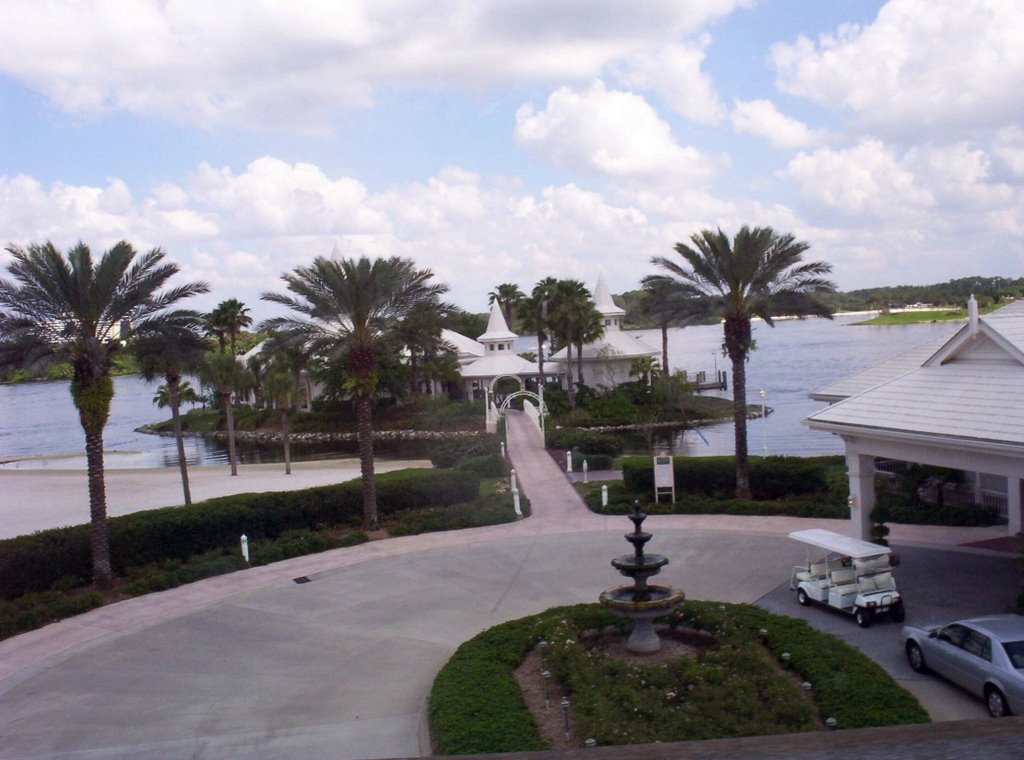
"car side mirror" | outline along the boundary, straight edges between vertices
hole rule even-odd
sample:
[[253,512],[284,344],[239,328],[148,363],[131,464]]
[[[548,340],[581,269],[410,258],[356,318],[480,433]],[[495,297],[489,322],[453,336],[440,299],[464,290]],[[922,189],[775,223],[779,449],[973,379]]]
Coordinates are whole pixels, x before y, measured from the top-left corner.
[[931,638],[935,638],[938,636],[939,632],[938,630],[933,630],[928,633],[928,637]]

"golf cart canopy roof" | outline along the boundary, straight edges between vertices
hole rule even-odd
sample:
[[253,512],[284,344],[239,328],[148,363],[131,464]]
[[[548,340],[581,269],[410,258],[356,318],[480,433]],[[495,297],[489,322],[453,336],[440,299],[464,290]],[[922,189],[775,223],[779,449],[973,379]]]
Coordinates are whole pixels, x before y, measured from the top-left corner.
[[789,537],[796,540],[825,550],[854,558],[863,558],[877,556],[890,553],[890,548],[822,529],[807,529],[790,533]]

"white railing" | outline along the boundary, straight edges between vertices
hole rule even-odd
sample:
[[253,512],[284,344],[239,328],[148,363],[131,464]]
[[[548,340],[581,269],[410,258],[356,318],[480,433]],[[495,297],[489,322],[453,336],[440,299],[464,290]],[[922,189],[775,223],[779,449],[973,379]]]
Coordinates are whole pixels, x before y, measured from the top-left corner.
[[527,417],[534,423],[537,428],[538,432],[542,432],[540,414],[537,406],[528,399],[523,399],[523,410]]

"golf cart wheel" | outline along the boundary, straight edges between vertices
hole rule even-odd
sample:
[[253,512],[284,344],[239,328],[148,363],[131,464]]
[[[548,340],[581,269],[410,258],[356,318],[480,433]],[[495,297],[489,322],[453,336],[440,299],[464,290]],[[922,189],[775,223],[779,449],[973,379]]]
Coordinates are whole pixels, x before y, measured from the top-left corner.
[[892,607],[891,614],[894,621],[901,624],[905,619],[906,614],[904,605],[902,601],[898,601]]
[[855,611],[854,616],[858,625],[863,628],[867,628],[871,625],[873,616],[870,610],[859,606]]
[[797,599],[798,603],[802,606],[807,606],[810,604],[810,600],[806,592],[803,588],[799,588],[797,592]]
[[913,641],[908,641],[906,648],[906,653],[910,666],[915,672],[924,673],[928,671],[925,661],[924,656],[918,644]]
[[1000,690],[994,686],[988,686],[985,692],[986,704],[989,712],[992,717],[997,718],[1008,716],[1010,713],[1004,696]]

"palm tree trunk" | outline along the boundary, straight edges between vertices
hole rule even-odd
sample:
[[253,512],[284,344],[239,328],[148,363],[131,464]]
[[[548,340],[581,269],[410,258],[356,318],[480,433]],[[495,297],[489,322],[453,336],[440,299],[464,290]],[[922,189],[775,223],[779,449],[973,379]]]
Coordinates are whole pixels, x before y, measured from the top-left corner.
[[221,388],[221,394],[224,402],[226,415],[226,424],[228,435],[228,456],[231,472],[231,476],[237,476],[237,464],[235,448],[235,434],[233,412],[231,400],[232,390],[232,386],[228,385]]
[[364,509],[364,526],[366,530],[375,530],[379,528],[374,472],[373,435],[372,418],[372,399],[369,394],[356,396],[357,435],[361,468]]
[[179,388],[180,378],[169,373],[166,377],[169,404],[171,409],[173,428],[175,436],[183,491],[184,503],[186,507],[191,505],[191,500],[187,464],[184,447],[182,426],[180,416],[180,407]]
[[286,409],[281,409],[281,420],[283,441],[285,465],[285,474],[290,476],[291,472],[290,445],[290,424],[287,411]]
[[746,378],[745,371],[747,355],[750,343],[750,321],[727,317],[724,325],[726,350],[732,363],[733,408],[735,444],[736,484],[736,497],[742,499],[751,499],[748,468],[748,448],[746,418]]
[[583,361],[582,357],[583,345],[582,341],[577,343],[577,380],[580,385],[584,384],[583,369]]
[[670,375],[668,355],[668,322],[662,322],[661,326],[662,350],[662,371],[666,376]]
[[543,348],[544,334],[539,330],[537,335],[538,349],[537,355],[538,371],[538,387],[543,384],[544,370],[544,363]]
[[571,409],[575,409],[575,391],[573,378],[572,345],[571,341],[566,343],[567,375],[567,389],[569,404]]
[[90,502],[90,546],[92,559],[93,583],[99,589],[110,589],[113,585],[113,581],[110,558],[109,537],[105,492],[102,426],[98,432],[85,431],[89,498]]

